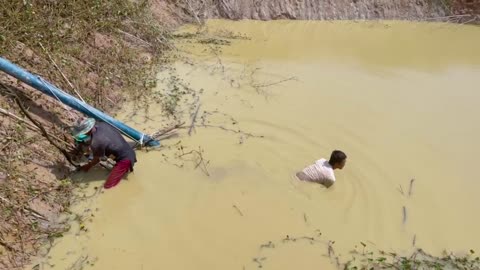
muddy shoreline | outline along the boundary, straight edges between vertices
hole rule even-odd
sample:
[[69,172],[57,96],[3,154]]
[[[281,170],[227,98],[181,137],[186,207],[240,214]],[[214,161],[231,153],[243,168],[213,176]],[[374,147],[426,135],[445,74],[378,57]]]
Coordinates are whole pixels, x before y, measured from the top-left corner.
[[175,4],[178,8],[174,9],[175,13],[188,20],[195,22],[210,18],[237,20],[245,19],[266,20],[288,19],[293,20],[398,20],[421,21],[448,21],[456,23],[469,23],[478,22],[480,11],[480,2],[464,0],[443,1],[421,0],[414,1],[408,0],[391,1],[385,0],[378,1],[364,0],[319,1],[311,0],[268,0],[264,1],[252,0],[224,0],[218,1],[208,0],[206,1],[179,1],[186,4]]

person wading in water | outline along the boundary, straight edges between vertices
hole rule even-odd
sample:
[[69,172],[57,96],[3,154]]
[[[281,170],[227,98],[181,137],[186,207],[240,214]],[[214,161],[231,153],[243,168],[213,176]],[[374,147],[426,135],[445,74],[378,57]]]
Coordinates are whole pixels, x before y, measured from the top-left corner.
[[331,186],[335,183],[334,169],[343,169],[346,163],[347,157],[345,153],[338,150],[334,150],[331,154],[329,162],[324,158],[318,160],[313,164],[305,168],[301,171],[296,173],[297,178],[301,180],[319,183],[327,187],[327,188]]
[[76,142],[82,146],[87,147],[93,156],[93,159],[87,164],[81,167],[80,170],[87,172],[92,167],[99,163],[101,158],[114,156],[113,157],[116,163],[109,175],[104,185],[106,189],[116,186],[124,176],[133,171],[134,162],[137,162],[135,153],[133,149],[123,137],[119,131],[107,123],[105,122],[97,122],[92,118],[87,118],[76,125],[72,130],[72,134]]

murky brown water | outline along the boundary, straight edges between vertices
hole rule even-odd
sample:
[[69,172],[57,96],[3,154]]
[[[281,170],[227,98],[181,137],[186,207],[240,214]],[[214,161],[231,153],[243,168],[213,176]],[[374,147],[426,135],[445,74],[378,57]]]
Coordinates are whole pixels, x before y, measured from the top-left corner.
[[[478,117],[480,113],[480,32],[479,28],[444,24],[324,22],[238,22],[212,21],[207,24],[212,29],[227,29],[248,35],[252,40],[235,40],[216,57],[211,55],[213,46],[179,42],[180,55],[191,57],[189,62],[179,61],[172,70],[160,72],[160,80],[174,74],[196,89],[205,89],[200,98],[199,120],[205,112],[220,111],[209,116],[210,124],[265,136],[256,138],[215,128],[200,128],[190,137],[183,130],[179,137],[164,141],[167,146],[179,143],[189,150],[202,147],[210,178],[187,162],[182,169],[178,160],[172,159],[176,149],[139,153],[135,173],[113,190],[108,191],[87,204],[94,214],[93,222],[85,222],[88,232],[72,233],[59,241],[50,254],[53,267],[43,264],[43,269],[65,269],[84,255],[96,262],[85,269],[240,269],[256,269],[260,263],[264,269],[333,269],[326,245],[305,240],[282,243],[284,237],[316,236],[321,230],[321,241],[335,240],[334,249],[341,260],[348,259],[348,252],[362,241],[370,246],[402,252],[410,250],[415,235],[417,246],[435,253],[446,248],[453,251],[480,249],[479,187],[480,172],[477,168],[480,132]],[[296,181],[292,176],[297,170],[319,158],[326,157],[336,148],[344,150],[349,157],[347,166],[336,174],[337,182],[331,189]],[[151,105],[149,122],[140,113],[127,121],[136,127],[154,131],[164,120],[159,114],[158,106]],[[76,177],[94,180],[105,179],[106,172],[98,170],[90,174]],[[416,178],[411,196],[400,194],[399,185],[407,194],[411,178]],[[275,248],[259,248],[269,241],[275,242]],[[125,108],[124,120],[132,112]],[[403,223],[403,206],[406,210],[406,219]]]

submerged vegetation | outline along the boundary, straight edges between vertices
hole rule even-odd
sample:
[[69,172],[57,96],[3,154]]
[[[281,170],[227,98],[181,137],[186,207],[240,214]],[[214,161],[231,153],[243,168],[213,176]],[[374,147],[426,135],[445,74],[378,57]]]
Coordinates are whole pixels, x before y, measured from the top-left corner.
[[480,258],[476,256],[474,251],[470,250],[468,254],[462,255],[456,255],[446,251],[440,256],[436,256],[428,253],[422,249],[416,249],[407,256],[405,256],[392,252],[379,251],[375,252],[356,251],[352,252],[353,259],[344,264],[344,270],[377,269],[400,269],[404,270],[423,269],[456,269],[469,270],[480,269]]
[[[327,257],[337,269],[350,270],[369,270],[386,269],[409,270],[417,269],[421,270],[434,269],[438,270],[445,269],[472,270],[480,269],[480,258],[476,255],[474,250],[470,250],[463,254],[455,254],[451,252],[444,251],[442,255],[433,255],[420,248],[415,249],[409,252],[396,253],[379,250],[372,244],[373,248],[370,248],[366,243],[362,242],[347,254],[339,254],[335,249],[335,241],[324,239],[320,230],[316,230],[313,235],[295,237],[287,234],[282,240],[272,240],[260,245],[258,255],[252,259],[253,266],[259,269],[268,269],[269,257],[276,248],[289,245],[294,245],[300,243],[307,243],[311,245],[319,251],[319,256]],[[267,254],[265,250],[271,250]]]

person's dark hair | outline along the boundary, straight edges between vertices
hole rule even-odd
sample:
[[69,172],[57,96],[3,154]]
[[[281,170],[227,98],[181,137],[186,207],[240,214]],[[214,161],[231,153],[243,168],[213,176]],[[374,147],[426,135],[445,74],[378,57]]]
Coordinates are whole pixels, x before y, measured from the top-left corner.
[[347,157],[345,153],[339,150],[334,150],[331,154],[329,162],[332,166],[339,163],[343,162]]

